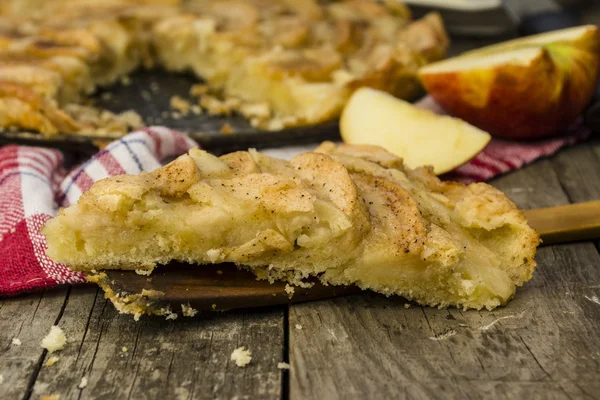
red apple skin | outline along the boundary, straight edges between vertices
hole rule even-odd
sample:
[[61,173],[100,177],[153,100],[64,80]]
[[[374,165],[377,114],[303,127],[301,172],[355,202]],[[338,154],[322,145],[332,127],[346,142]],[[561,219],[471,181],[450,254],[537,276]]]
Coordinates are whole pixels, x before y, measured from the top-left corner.
[[[421,73],[420,78],[425,88],[436,101],[448,112],[459,117],[499,138],[512,139],[539,139],[557,134],[573,122],[589,103],[595,91],[600,64],[600,41],[597,27],[590,29],[586,37],[576,42],[548,44],[541,48],[540,55],[527,65],[508,64],[481,69],[439,73]],[[470,51],[469,56],[473,57],[474,53]]]

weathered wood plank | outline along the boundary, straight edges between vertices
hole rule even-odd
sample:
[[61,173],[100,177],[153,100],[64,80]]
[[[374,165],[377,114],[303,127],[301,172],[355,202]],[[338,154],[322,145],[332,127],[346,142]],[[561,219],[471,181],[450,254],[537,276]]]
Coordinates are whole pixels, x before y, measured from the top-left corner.
[[[60,394],[61,400],[82,398],[105,399],[133,398],[138,399],[176,398],[187,399],[230,398],[244,398],[279,399],[281,391],[282,372],[276,366],[283,358],[283,308],[272,308],[239,312],[217,313],[168,321],[162,318],[143,318],[136,323],[129,315],[121,315],[93,288],[76,288],[72,292],[60,323],[69,338],[69,345],[58,355],[62,358],[54,366],[42,368],[34,387],[34,396],[46,394]],[[230,359],[231,351],[240,346],[245,346],[253,352],[252,364],[240,369]],[[78,387],[82,377],[88,377],[88,386],[81,391]]]
[[[404,299],[364,294],[333,300],[290,307],[290,398],[316,399],[321,398],[504,398],[593,398],[600,393],[600,334],[600,304],[595,303],[600,287],[600,256],[591,242],[541,248],[538,257],[539,266],[533,280],[518,290],[516,298],[506,307],[489,312],[432,309],[415,306],[404,310]],[[517,172],[502,177],[493,183],[505,191],[520,207],[529,208],[564,204],[569,202],[550,160],[543,160]],[[303,329],[294,329],[294,324],[301,324]]]
[[[3,383],[0,383],[0,399],[16,399],[27,398],[28,394],[39,371],[43,357],[46,352],[40,345],[41,341],[58,319],[66,299],[68,290],[63,288],[29,295],[24,295],[0,300],[0,373],[3,377]],[[16,338],[21,341],[21,345],[12,345],[12,338]]]
[[552,164],[564,189],[573,203],[600,199],[600,139],[595,141],[584,143],[574,147],[563,150],[552,160]]

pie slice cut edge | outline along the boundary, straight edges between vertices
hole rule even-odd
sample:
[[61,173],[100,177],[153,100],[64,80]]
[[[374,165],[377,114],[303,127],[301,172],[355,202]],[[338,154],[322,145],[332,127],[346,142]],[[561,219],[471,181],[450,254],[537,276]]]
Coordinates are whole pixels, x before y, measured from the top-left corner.
[[259,279],[284,280],[295,285],[304,285],[307,277],[318,277],[324,284],[355,285],[387,295],[395,294],[428,306],[491,309],[506,304],[517,288],[530,279],[536,265],[534,258],[540,236],[528,225],[522,212],[501,192],[486,183],[465,184],[441,181],[427,168],[407,169],[401,159],[376,146],[341,145],[325,142],[314,152],[304,153],[288,161],[273,158],[252,150],[217,157],[196,148],[154,172],[112,177],[97,182],[73,205],[63,209],[42,228],[48,243],[47,253],[53,260],[64,263],[74,270],[87,271],[108,269],[147,270],[174,260],[197,264],[232,263],[252,271]]

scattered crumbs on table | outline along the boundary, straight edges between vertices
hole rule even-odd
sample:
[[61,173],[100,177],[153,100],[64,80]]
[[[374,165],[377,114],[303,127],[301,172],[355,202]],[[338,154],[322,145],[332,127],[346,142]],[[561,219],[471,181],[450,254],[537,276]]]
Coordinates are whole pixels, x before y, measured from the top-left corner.
[[12,341],[12,345],[19,346],[22,344],[21,340],[17,338],[13,338]]
[[153,81],[154,82],[151,82],[149,86],[151,91],[155,93],[157,93],[159,90],[159,86],[157,82]]
[[277,368],[283,370],[289,370],[290,368],[290,364],[285,362],[280,362],[279,364],[278,362]]
[[243,345],[242,347],[236,348],[231,354],[231,361],[234,361],[238,367],[244,367],[251,362],[252,357],[251,356],[251,351],[246,349]]
[[441,334],[431,337],[429,337],[430,340],[439,341],[446,340],[451,337],[455,335],[456,335],[457,332],[453,329],[450,329],[445,332]]
[[296,329],[301,330],[303,328],[302,325],[298,324],[296,324],[295,327]]
[[121,350],[123,353],[127,353],[128,352],[128,348],[125,346],[124,345],[121,349]]
[[189,303],[185,304],[181,304],[181,308],[183,316],[188,317],[193,317],[198,314],[198,310],[194,309]]
[[80,382],[78,386],[79,389],[84,389],[88,384],[88,378],[84,376],[85,377],[82,377]]
[[54,324],[50,330],[46,337],[45,336],[40,345],[51,353],[63,349],[66,343],[66,337],[62,329]]
[[216,310],[217,305],[216,304],[212,304],[211,307],[213,310]]
[[405,303],[404,306],[405,309],[407,309],[411,308],[411,304],[409,303]]
[[146,90],[142,90],[141,92],[141,96],[145,101],[149,101],[153,98],[152,97],[150,92]]
[[56,356],[57,355],[53,355],[48,358],[48,360],[43,364],[47,367],[52,367],[55,363],[59,361],[60,357]]
[[233,130],[230,124],[228,123],[224,123],[221,128],[220,127],[219,133],[226,135],[232,134],[233,132]]
[[286,283],[285,288],[286,289],[284,289],[287,294],[289,299],[291,299],[293,296],[295,291],[294,287]]
[[463,323],[459,323],[458,326],[461,327],[468,327],[468,325]]
[[182,115],[182,114],[176,111],[172,111],[174,112],[171,112],[171,118],[176,120],[181,119]]

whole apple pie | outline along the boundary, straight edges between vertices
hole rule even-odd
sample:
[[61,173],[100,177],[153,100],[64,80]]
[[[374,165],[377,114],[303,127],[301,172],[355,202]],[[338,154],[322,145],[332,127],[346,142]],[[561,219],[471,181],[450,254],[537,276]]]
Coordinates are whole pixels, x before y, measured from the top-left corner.
[[190,70],[207,82],[210,92],[199,102],[210,109],[225,108],[244,114],[255,127],[274,130],[290,126],[312,124],[337,118],[346,100],[357,87],[366,86],[382,89],[402,98],[412,97],[419,89],[416,72],[419,67],[444,56],[448,41],[439,15],[431,14],[412,22],[407,8],[395,1],[356,0],[319,2],[311,0],[5,0],[0,3],[0,127],[37,131],[45,135],[86,133],[103,135],[108,132],[123,132],[142,123],[134,114],[116,115],[88,104],[88,97],[97,87],[111,84],[141,66],[151,67],[157,65],[170,71]]
[[354,145],[339,146],[326,141],[314,152],[301,154],[288,162],[253,151],[232,153],[220,157],[195,149],[154,172],[113,177],[99,181],[73,205],[63,210],[43,227],[48,246],[47,253],[54,261],[66,263],[72,269],[95,273],[104,269],[151,270],[158,264],[167,264],[172,260],[200,264],[232,262],[253,272],[259,279],[284,280],[296,285],[304,285],[307,278],[316,277],[326,284],[339,285],[353,284],[388,295],[400,295],[424,305],[491,309],[504,304],[514,295],[516,287],[530,279],[536,265],[534,258],[539,237],[528,225],[524,216],[504,194],[483,182],[469,185],[441,181],[427,168],[409,169],[403,166],[402,160],[379,147]]

